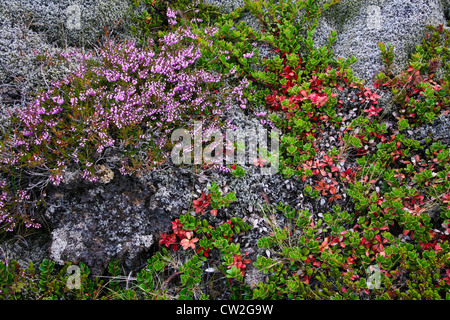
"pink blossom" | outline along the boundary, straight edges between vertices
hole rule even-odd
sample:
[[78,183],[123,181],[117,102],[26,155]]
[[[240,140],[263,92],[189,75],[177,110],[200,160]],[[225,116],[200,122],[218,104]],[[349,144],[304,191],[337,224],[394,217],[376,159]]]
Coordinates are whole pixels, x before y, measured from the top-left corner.
[[166,15],[169,19],[168,20],[169,24],[174,25],[177,23],[176,20],[176,14],[177,12],[173,10],[169,7],[168,7]]

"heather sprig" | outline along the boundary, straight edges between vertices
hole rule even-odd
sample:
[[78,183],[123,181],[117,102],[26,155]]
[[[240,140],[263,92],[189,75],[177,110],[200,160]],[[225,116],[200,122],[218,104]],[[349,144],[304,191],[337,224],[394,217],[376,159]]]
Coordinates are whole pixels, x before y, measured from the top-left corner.
[[83,177],[90,181],[97,181],[96,166],[111,155],[120,155],[122,173],[131,173],[143,168],[149,169],[165,159],[171,131],[179,127],[189,128],[196,116],[212,126],[220,126],[220,116],[227,105],[230,94],[237,94],[241,104],[245,102],[239,96],[239,88],[226,91],[219,85],[224,78],[219,74],[195,68],[201,54],[192,32],[188,26],[166,34],[149,48],[139,48],[132,42],[106,42],[96,56],[82,56],[77,72],[41,94],[27,108],[13,111],[11,119],[12,130],[1,143],[2,164],[6,171],[22,168],[32,175],[40,177],[56,185],[62,183],[66,170],[80,170]]
[[181,26],[195,26],[201,28],[206,27],[220,15],[216,8],[202,0],[197,0],[193,1],[187,0],[179,0],[174,2],[170,2],[163,0],[134,0],[132,6],[129,11],[130,25],[132,34],[138,39],[140,45],[145,46],[152,41],[156,41],[161,35],[171,31]]
[[15,190],[9,185],[6,180],[0,180],[0,232],[3,231],[11,232],[18,226],[24,225],[28,229],[33,228],[37,229],[42,226],[34,221],[30,214],[33,210],[29,206],[30,194],[25,190]]

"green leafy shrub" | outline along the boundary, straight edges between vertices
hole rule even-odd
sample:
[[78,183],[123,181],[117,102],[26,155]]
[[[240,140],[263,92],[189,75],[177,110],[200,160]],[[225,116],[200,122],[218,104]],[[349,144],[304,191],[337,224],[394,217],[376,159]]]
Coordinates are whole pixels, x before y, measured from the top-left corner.
[[[449,255],[447,237],[434,239],[434,244],[424,245],[418,237],[411,242],[402,240],[402,236],[398,237],[395,229],[387,226],[376,228],[365,222],[366,218],[359,213],[359,218],[354,214],[344,211],[338,206],[333,207],[333,211],[316,220],[308,210],[297,211],[281,204],[276,208],[289,219],[289,224],[284,228],[274,227],[272,234],[259,240],[258,246],[271,252],[270,257],[259,256],[254,265],[263,272],[269,275],[269,282],[259,284],[253,292],[253,298],[258,299],[384,299],[445,299],[448,287],[446,275]],[[374,270],[378,270],[379,282],[375,285],[370,281]],[[428,228],[427,232],[433,231]]]
[[[407,71],[394,76],[391,71],[391,66],[393,59],[393,47],[388,45],[388,47],[381,43],[379,45],[383,55],[386,68],[386,73],[382,72],[377,75],[377,79],[376,86],[385,89],[390,89],[394,95],[396,104],[398,104],[399,118],[413,127],[415,127],[423,123],[431,123],[443,111],[448,114],[450,103],[450,32],[441,25],[435,28],[430,26],[429,28],[432,33],[427,33],[426,37],[421,45],[417,46],[416,52],[412,55]],[[439,72],[443,75],[439,77]]]

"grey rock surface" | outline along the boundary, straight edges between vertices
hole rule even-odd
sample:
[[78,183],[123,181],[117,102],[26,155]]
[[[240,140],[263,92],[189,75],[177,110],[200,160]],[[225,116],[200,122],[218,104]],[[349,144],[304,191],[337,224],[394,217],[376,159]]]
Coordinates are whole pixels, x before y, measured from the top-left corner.
[[406,136],[419,141],[423,144],[425,144],[425,138],[430,138],[434,141],[438,140],[444,142],[442,143],[450,144],[450,117],[447,115],[442,115],[437,118],[430,124],[425,124],[413,130],[409,130]]
[[51,53],[55,51],[53,47],[47,43],[38,33],[28,28],[24,12],[17,16],[10,15],[5,6],[5,2],[0,4],[0,15],[2,18],[0,21],[0,83],[9,83],[10,87],[15,86],[18,92],[25,93],[32,90],[36,91],[45,86],[44,76],[47,77],[48,81],[54,80],[59,76],[56,74],[51,74],[47,75],[47,70],[41,70],[41,64],[37,61],[36,56],[40,53]]
[[450,0],[442,0],[442,3],[444,10],[445,15],[447,20],[450,20]]
[[332,7],[325,13],[319,25],[316,35],[319,43],[325,40],[329,29],[333,29],[338,32],[337,39],[334,49],[334,54],[343,58],[356,57],[357,61],[353,68],[354,74],[360,78],[365,80],[368,85],[372,84],[373,78],[382,68],[381,55],[377,43],[390,43],[395,46],[394,72],[401,72],[407,65],[409,57],[415,50],[416,45],[420,44],[427,30],[427,25],[435,25],[446,24],[442,5],[439,0],[370,0],[366,1],[348,0],[343,0],[338,4]]
[[13,261],[17,261],[22,268],[28,268],[31,261],[35,266],[35,267],[41,263],[43,259],[48,258],[50,244],[51,242],[48,237],[42,237],[42,235],[35,234],[23,237],[21,236],[16,236],[0,243],[0,261],[7,263]]
[[76,46],[81,48],[90,45],[95,44],[107,27],[111,31],[121,28],[119,22],[125,15],[132,2],[125,0],[14,0],[4,0],[0,5],[3,15],[16,18],[22,17],[28,21],[30,29],[43,35],[49,43],[56,43],[62,46]]
[[149,176],[152,180],[140,180],[135,177],[124,176],[118,173],[112,180],[105,184],[74,181],[70,184],[51,189],[48,194],[48,206],[44,216],[45,222],[52,231],[52,243],[50,249],[50,257],[61,265],[66,261],[79,261],[88,265],[92,270],[93,274],[101,275],[111,259],[120,259],[128,268],[135,268],[141,265],[141,256],[150,250],[155,240],[159,238],[160,234],[171,230],[171,220],[178,216],[184,208],[188,207],[190,199],[189,187],[191,183],[188,178],[181,173],[173,174],[166,172],[155,172]]
[[227,13],[231,12],[237,8],[245,6],[244,5],[244,0],[233,0],[229,1],[225,0],[205,0],[205,2],[213,5],[218,7],[222,11]]

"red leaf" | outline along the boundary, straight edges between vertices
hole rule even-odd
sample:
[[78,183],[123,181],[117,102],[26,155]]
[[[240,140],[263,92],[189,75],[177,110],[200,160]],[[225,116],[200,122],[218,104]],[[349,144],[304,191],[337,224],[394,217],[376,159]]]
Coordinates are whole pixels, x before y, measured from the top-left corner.
[[339,168],[334,166],[331,167],[331,172],[335,173],[333,172],[339,172]]
[[211,194],[209,194],[206,196],[203,192],[201,196],[197,200],[193,200],[193,208],[195,209],[195,213],[199,213],[204,214],[207,207],[209,206],[210,202]]
[[332,195],[329,200],[330,204],[331,203],[335,200],[341,199],[341,196],[337,194],[333,195]]

